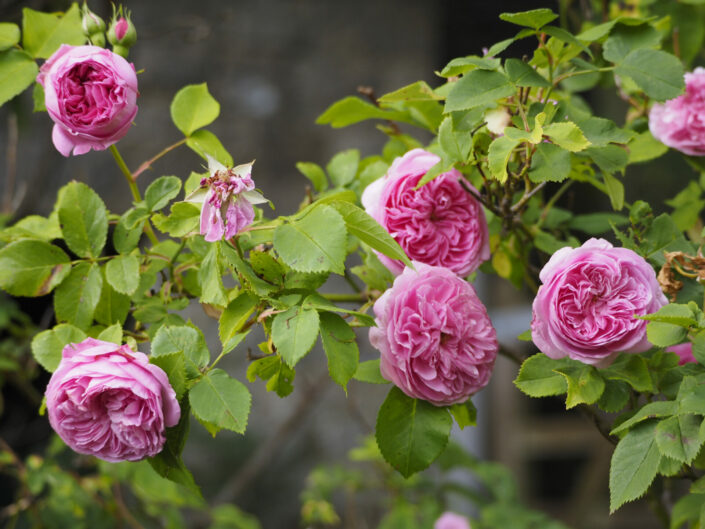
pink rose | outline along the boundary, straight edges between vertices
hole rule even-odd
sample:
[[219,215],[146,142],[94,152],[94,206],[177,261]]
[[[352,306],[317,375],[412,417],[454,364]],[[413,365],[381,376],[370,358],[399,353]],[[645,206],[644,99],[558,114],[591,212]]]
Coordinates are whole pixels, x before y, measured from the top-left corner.
[[532,338],[537,347],[549,357],[558,359],[566,356],[584,363],[604,367],[610,364],[619,352],[636,353],[648,350],[651,346],[646,337],[646,321],[633,317],[655,312],[667,303],[651,266],[632,250],[614,247],[606,240],[592,238],[576,249],[566,247],[556,251],[540,273],[541,285],[533,303]]
[[[417,190],[415,186],[426,172],[441,159],[436,155],[420,149],[414,149],[394,161],[386,175],[368,186],[362,196],[362,203],[368,213],[380,223],[395,239],[411,259],[435,266],[443,266],[462,276],[468,275],[490,257],[488,227],[482,207],[474,197],[460,185],[460,180],[464,177],[455,169],[441,175]],[[395,275],[402,272],[403,264],[378,253],[380,259]]]
[[692,352],[692,345],[691,341],[686,343],[680,344],[672,346],[666,348],[666,351],[676,353],[679,357],[679,365],[683,365],[687,363],[698,363]]
[[45,105],[50,116],[55,123],[52,135],[53,144],[63,156],[83,154],[91,150],[104,150],[121,139],[127,132],[137,112],[136,100],[138,95],[137,79],[134,67],[123,58],[108,50],[95,46],[71,46],[63,44],[42,66],[37,80],[45,89]]
[[686,91],[683,95],[663,103],[654,104],[649,114],[649,127],[652,135],[666,145],[689,155],[698,156],[705,155],[705,68],[697,67],[693,72],[685,74]]
[[109,462],[134,461],[153,456],[160,452],[165,442],[165,427],[176,426],[180,417],[180,408],[166,374],[162,369],[149,363],[146,355],[132,351],[128,345],[121,346],[89,338],[80,343],[68,345],[63,349],[61,362],[51,378],[46,391],[46,405],[51,425],[66,444],[78,453],[93,455]]
[[268,202],[255,188],[255,184],[251,177],[251,173],[253,162],[232,168],[228,168],[209,156],[208,159],[210,176],[201,180],[201,187],[189,195],[185,200],[202,205],[200,220],[200,234],[205,236],[206,241],[213,242],[223,239],[230,239],[252,223],[255,217],[254,205]]
[[380,367],[383,377],[391,381],[410,397],[424,399],[440,407],[462,402],[488,384],[498,349],[496,334],[485,308],[471,285],[447,269],[414,262],[415,271],[407,267],[395,280],[392,287],[381,296],[374,305],[377,327],[369,330],[370,343],[382,353]]
[[471,529],[468,519],[465,517],[449,511],[447,511],[438,518],[434,524],[434,529]]

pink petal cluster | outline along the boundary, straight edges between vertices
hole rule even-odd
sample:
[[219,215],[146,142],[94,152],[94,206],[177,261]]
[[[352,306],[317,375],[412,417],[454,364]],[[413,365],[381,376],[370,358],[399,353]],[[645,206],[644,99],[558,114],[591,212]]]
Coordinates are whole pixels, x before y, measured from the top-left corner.
[[666,145],[689,155],[698,156],[705,156],[705,68],[697,67],[693,72],[685,74],[686,89],[684,94],[674,99],[661,103],[654,104],[649,115],[649,127],[653,136]]
[[206,241],[213,242],[223,239],[229,239],[254,222],[255,215],[254,204],[260,204],[269,202],[256,189],[251,174],[253,162],[230,168],[225,166],[213,158],[208,156],[210,176],[202,179],[200,183],[201,187],[186,197],[186,201],[202,205],[200,220],[200,234],[204,235]]
[[228,172],[221,171],[212,176],[202,179],[201,185],[208,188],[201,213],[200,222],[200,234],[205,236],[206,241],[213,242],[218,240],[231,238],[254,221],[255,213],[252,204],[241,194],[245,191],[254,191],[255,185],[249,173],[241,178]]
[[[410,259],[436,266],[443,266],[462,276],[468,275],[490,257],[488,225],[482,207],[476,199],[461,186],[462,174],[454,169],[437,177],[417,190],[415,188],[420,179],[441,159],[436,155],[421,149],[414,149],[394,161],[385,176],[369,185],[362,194],[362,203],[368,214],[376,220],[391,234],[404,250]],[[402,263],[378,253],[380,260],[395,274],[401,273],[404,267]]]
[[380,368],[382,376],[391,381],[410,397],[426,400],[440,407],[463,402],[486,385],[489,381],[498,349],[496,334],[485,308],[471,285],[447,269],[414,262],[415,270],[407,268],[396,278],[392,286],[375,302],[374,309],[377,326],[369,330],[370,343],[381,352]]
[[646,337],[646,321],[633,317],[655,312],[667,303],[651,266],[640,256],[630,249],[616,248],[606,240],[592,238],[578,248],[564,247],[555,253],[540,272],[541,285],[533,303],[532,338],[537,347],[549,357],[557,359],[567,356],[584,363],[601,367],[608,366],[619,352],[636,353],[648,350],[651,346]]
[[44,87],[46,108],[54,123],[52,138],[56,149],[64,156],[83,154],[91,150],[104,150],[122,138],[127,132],[137,112],[138,85],[134,67],[120,56],[106,49],[95,46],[71,46],[63,44],[42,66],[37,81]]
[[433,529],[471,529],[470,523],[466,517],[457,514],[449,511],[446,511],[435,521]]
[[692,345],[691,341],[686,343],[680,344],[668,347],[665,351],[676,353],[679,357],[679,365],[683,365],[689,363],[697,363],[697,360],[694,356],[692,350]]
[[67,345],[62,352],[62,360],[51,378],[46,391],[46,404],[50,423],[64,442],[76,452],[91,455],[110,462],[134,461],[153,456],[160,452],[165,442],[165,427],[176,426],[180,417],[180,409],[175,394],[163,369],[149,363],[146,355],[132,351],[128,345],[122,346],[89,338],[80,343]]

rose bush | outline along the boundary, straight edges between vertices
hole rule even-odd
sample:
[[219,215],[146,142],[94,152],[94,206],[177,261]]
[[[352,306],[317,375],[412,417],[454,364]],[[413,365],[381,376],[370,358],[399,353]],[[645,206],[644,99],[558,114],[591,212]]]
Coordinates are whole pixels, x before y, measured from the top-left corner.
[[[490,257],[488,230],[484,212],[479,202],[461,186],[462,174],[454,169],[439,176],[419,189],[414,188],[428,170],[440,160],[438,156],[421,149],[413,149],[395,160],[385,175],[368,186],[362,196],[362,203],[368,214],[380,223],[395,239],[411,259],[434,266],[443,266],[462,276],[468,275]],[[381,261],[395,274],[402,273],[403,263],[379,254]],[[476,192],[470,183],[465,182],[466,186]]]
[[91,150],[104,150],[118,141],[127,133],[137,112],[138,83],[134,67],[119,55],[97,46],[76,46],[62,45],[41,67],[37,80],[44,88],[46,109],[55,124],[52,133],[52,140],[57,150],[64,156],[83,154]]
[[564,248],[555,252],[540,272],[541,285],[533,302],[532,339],[541,351],[551,358],[569,357],[584,363],[603,367],[609,365],[619,352],[636,353],[648,350],[651,346],[646,335],[646,322],[633,316],[654,313],[667,302],[650,265],[632,250],[614,247],[606,240],[592,238],[578,248]]
[[489,382],[498,347],[496,333],[484,306],[478,298],[472,286],[447,269],[415,262],[415,270],[407,268],[396,278],[392,287],[375,302],[374,309],[377,325],[369,330],[370,343],[381,352],[380,370],[383,376],[391,381],[410,397],[423,399],[440,406],[464,402]]
[[652,106],[649,116],[649,127],[654,137],[666,145],[689,155],[696,156],[705,155],[705,68],[697,67],[694,71],[685,74],[686,89],[684,94],[663,103],[656,103]]
[[62,350],[62,360],[51,378],[46,390],[46,406],[50,423],[65,443],[78,453],[93,455],[109,462],[134,461],[153,456],[160,452],[165,442],[165,429],[176,425],[180,417],[180,408],[166,374],[160,367],[150,364],[146,355],[132,351],[128,345],[120,345],[89,338],[77,344],[69,344]]

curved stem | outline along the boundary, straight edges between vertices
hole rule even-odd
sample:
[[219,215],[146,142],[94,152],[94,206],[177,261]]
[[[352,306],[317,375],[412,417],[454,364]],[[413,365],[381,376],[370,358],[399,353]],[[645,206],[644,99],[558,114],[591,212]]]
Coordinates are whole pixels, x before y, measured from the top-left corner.
[[165,148],[156,155],[141,164],[138,168],[132,175],[133,180],[136,180],[139,176],[141,174],[148,169],[149,169],[154,162],[162,157],[172,150],[186,143],[187,138],[183,138],[183,139]]
[[368,297],[364,292],[362,293],[350,294],[328,293],[324,293],[321,295],[329,301],[348,302],[354,302],[367,301]]
[[[135,201],[140,202],[142,198],[134,178],[115,145],[113,143],[109,149],[122,173],[125,177],[133,197]],[[144,226],[145,233],[154,245],[160,243],[156,236],[149,221],[147,221]]]

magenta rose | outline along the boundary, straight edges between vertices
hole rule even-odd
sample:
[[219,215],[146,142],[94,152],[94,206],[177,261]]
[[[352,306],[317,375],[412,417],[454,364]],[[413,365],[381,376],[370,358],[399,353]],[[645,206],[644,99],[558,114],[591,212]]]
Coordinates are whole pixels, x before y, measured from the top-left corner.
[[136,100],[138,95],[137,79],[134,67],[120,56],[106,49],[95,46],[71,46],[63,44],[42,66],[37,81],[44,87],[46,108],[54,123],[52,138],[55,147],[64,156],[83,154],[91,150],[104,150],[122,138],[127,132],[137,112]]
[[[460,185],[462,174],[454,169],[442,174],[416,191],[415,186],[428,170],[441,159],[436,155],[420,149],[414,149],[394,161],[385,176],[370,184],[362,194],[362,203],[368,214],[377,220],[395,239],[411,259],[435,266],[443,266],[462,276],[468,275],[490,257],[488,225],[482,207],[476,199]],[[404,267],[402,263],[378,253],[380,260],[395,274],[401,273]],[[471,184],[465,182],[468,187],[474,189]]]
[[166,374],[162,369],[149,363],[146,355],[132,351],[128,345],[119,346],[115,344],[89,338],[80,343],[67,345],[62,352],[62,360],[51,378],[46,391],[46,405],[51,425],[66,444],[78,453],[93,455],[109,462],[134,461],[153,456],[160,452],[165,442],[165,427],[176,426],[180,417],[180,408]]
[[471,529],[470,523],[466,517],[457,514],[449,511],[446,511],[435,521],[433,529]]
[[679,365],[683,365],[689,363],[697,363],[697,360],[694,356],[692,350],[692,345],[691,341],[686,343],[680,344],[672,346],[666,348],[666,351],[676,353],[679,357]]
[[424,399],[440,407],[462,402],[488,384],[498,349],[496,334],[485,308],[471,285],[447,269],[414,262],[415,270],[407,268],[396,278],[392,286],[375,302],[374,309],[377,326],[369,330],[370,343],[381,352],[380,370],[383,377],[391,381],[410,397]]
[[562,248],[555,253],[540,272],[541,285],[533,303],[532,338],[537,347],[549,357],[557,359],[567,356],[584,363],[602,367],[608,366],[619,352],[636,353],[648,350],[651,346],[646,337],[646,321],[633,317],[655,312],[668,302],[661,290],[654,271],[646,261],[632,250],[614,247],[606,240],[592,238],[578,248]]
[[674,99],[661,103],[654,104],[649,115],[649,127],[653,136],[666,145],[689,155],[698,156],[705,155],[705,68],[698,67],[691,73],[685,73],[686,90],[684,94]]

